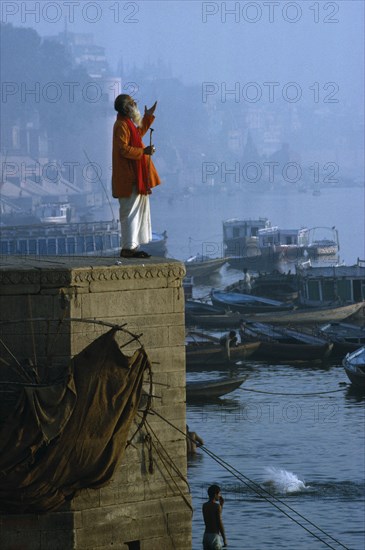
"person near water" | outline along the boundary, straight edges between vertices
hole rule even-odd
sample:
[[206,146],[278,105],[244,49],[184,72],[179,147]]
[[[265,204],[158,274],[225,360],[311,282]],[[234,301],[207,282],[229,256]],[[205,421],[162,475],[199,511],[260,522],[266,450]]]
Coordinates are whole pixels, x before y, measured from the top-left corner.
[[251,293],[252,287],[251,281],[251,277],[249,273],[247,268],[245,267],[243,270],[243,278],[241,287],[244,293],[249,294]]
[[221,346],[225,347],[227,358],[230,359],[230,348],[238,345],[238,339],[236,333],[236,331],[232,330],[226,335],[221,337],[219,341]]
[[202,445],[204,445],[204,441],[203,440],[196,432],[188,430],[190,426],[186,425],[186,432],[187,450],[187,454],[189,455],[193,455],[196,453],[196,449]]
[[113,129],[112,178],[112,191],[113,197],[119,200],[119,208],[121,227],[121,249],[120,256],[128,258],[147,258],[150,254],[138,248],[141,244],[150,242],[152,238],[152,232],[149,197],[152,188],[160,184],[160,180],[151,158],[156,148],[152,145],[145,147],[142,140],[155,118],[154,114],[157,102],[150,108],[145,107],[144,116],[142,117],[135,101],[132,97],[126,94],[120,94],[115,100],[114,107],[118,114]]
[[217,485],[211,485],[208,489],[208,494],[209,500],[203,504],[202,510],[205,526],[205,530],[203,538],[203,550],[220,550],[228,545],[222,519],[222,513],[224,502],[224,500],[221,494],[221,488]]

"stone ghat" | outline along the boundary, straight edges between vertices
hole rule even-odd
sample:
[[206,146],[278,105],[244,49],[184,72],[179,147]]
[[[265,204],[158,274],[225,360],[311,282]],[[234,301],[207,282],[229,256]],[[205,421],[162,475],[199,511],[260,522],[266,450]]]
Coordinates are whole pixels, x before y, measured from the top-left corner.
[[[2,257],[0,269],[0,316],[2,340],[18,360],[32,358],[37,364],[56,369],[65,367],[70,359],[109,328],[86,320],[123,325],[132,333],[138,335],[152,363],[152,408],[184,433],[186,422],[185,389],[185,339],[183,278],[185,274],[184,266],[176,260],[153,258],[141,260],[118,260],[106,257]],[[185,437],[158,416],[148,415],[149,426],[154,431],[152,446],[143,427],[128,448],[121,466],[109,484],[102,488],[84,490],[60,510],[42,515],[30,514],[0,516],[0,547],[4,550],[106,549],[111,547],[123,550],[191,549],[191,514],[189,488],[172,466],[160,458],[162,446],[185,478],[187,473]],[[118,342],[128,356],[140,345],[124,332],[118,332]],[[10,364],[13,359],[3,347],[1,357]],[[133,435],[137,426],[137,419],[131,429]],[[146,392],[151,387],[146,379]]]

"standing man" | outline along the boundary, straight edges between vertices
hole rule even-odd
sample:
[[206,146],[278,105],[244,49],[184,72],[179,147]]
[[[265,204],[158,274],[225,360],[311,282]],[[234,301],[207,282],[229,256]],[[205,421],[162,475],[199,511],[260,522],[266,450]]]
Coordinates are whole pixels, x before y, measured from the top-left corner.
[[252,287],[251,282],[251,278],[247,268],[245,267],[243,270],[242,290],[245,292],[243,293],[250,294],[251,292]]
[[[222,512],[224,501],[223,497],[221,495],[221,488],[217,485],[213,485],[208,488],[209,500],[203,504],[202,512],[205,524],[205,530],[203,538],[203,550],[220,550],[227,545],[224,528],[222,520]],[[222,537],[223,539],[223,545],[222,542]]]
[[152,238],[152,234],[149,197],[152,188],[160,184],[160,180],[151,158],[156,149],[151,145],[145,147],[142,141],[142,136],[147,132],[155,118],[154,114],[157,102],[149,109],[145,108],[143,119],[138,109],[137,104],[131,96],[122,93],[115,100],[114,107],[118,114],[113,130],[112,183],[112,196],[119,199],[120,209],[121,235],[121,249],[120,256],[126,258],[146,258],[151,256],[144,251],[139,249],[139,244],[148,243]]

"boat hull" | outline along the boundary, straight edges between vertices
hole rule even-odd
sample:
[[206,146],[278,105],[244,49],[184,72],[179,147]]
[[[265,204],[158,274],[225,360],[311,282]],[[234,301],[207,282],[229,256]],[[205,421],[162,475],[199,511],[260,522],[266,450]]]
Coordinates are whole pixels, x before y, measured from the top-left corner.
[[259,347],[255,353],[255,358],[262,358],[266,360],[288,361],[292,360],[295,361],[300,360],[305,361],[318,360],[323,361],[330,356],[333,346],[331,343],[321,345],[299,344],[289,344],[277,342],[261,342]]
[[316,324],[325,322],[338,321],[344,320],[357,314],[365,308],[365,302],[361,302],[332,308],[314,308],[284,312],[271,313],[251,314],[247,315],[237,312],[218,315],[190,315],[189,321],[189,326],[198,326],[206,328],[237,328],[242,320],[249,322],[258,322],[276,324]]
[[248,295],[237,292],[218,292],[213,290],[211,293],[211,298],[212,304],[216,307],[224,309],[229,309],[232,311],[236,311],[243,314],[254,313],[262,313],[284,311],[293,310],[294,307],[292,303],[279,302],[265,298],[252,295]]
[[187,276],[192,276],[198,278],[207,277],[211,274],[217,271],[228,261],[224,258],[218,258],[216,259],[191,261],[193,262],[186,261],[185,265]]
[[196,343],[188,345],[186,351],[186,369],[189,370],[199,368],[209,368],[212,366],[227,364],[231,364],[234,362],[244,360],[248,358],[254,354],[260,346],[260,342],[247,342],[249,343],[230,348],[230,358],[228,358],[225,348],[218,344],[210,343]]
[[243,376],[235,379],[229,378],[214,381],[200,382],[188,382],[186,386],[186,396],[187,400],[203,400],[216,399],[232,392],[241,386],[247,378],[247,376]]
[[346,373],[353,386],[365,392],[365,346],[358,348],[354,353],[347,354],[343,361],[343,365]]

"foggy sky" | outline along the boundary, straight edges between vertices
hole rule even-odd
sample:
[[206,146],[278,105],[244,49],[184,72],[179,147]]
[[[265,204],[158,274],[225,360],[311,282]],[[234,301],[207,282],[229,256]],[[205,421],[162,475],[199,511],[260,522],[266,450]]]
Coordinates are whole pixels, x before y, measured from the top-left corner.
[[[161,60],[171,65],[173,75],[179,77],[185,83],[200,83],[205,81],[235,83],[275,81],[281,84],[294,81],[305,87],[315,82],[337,82],[341,89],[341,100],[359,105],[363,102],[364,40],[363,21],[365,4],[360,0],[328,2],[321,1],[273,2],[210,2],[174,0],[118,1],[104,1],[53,2],[44,0],[40,3],[39,22],[28,10],[34,9],[36,2],[2,2],[2,20],[13,24],[32,27],[42,36],[56,34],[64,29],[65,18],[70,32],[93,33],[97,43],[106,47],[108,59],[115,71],[121,55],[127,68],[134,65],[141,66],[147,61]],[[227,13],[224,22],[224,4],[227,10],[239,9],[233,14]],[[297,18],[296,22],[286,21]],[[247,22],[256,18],[256,22]]]

